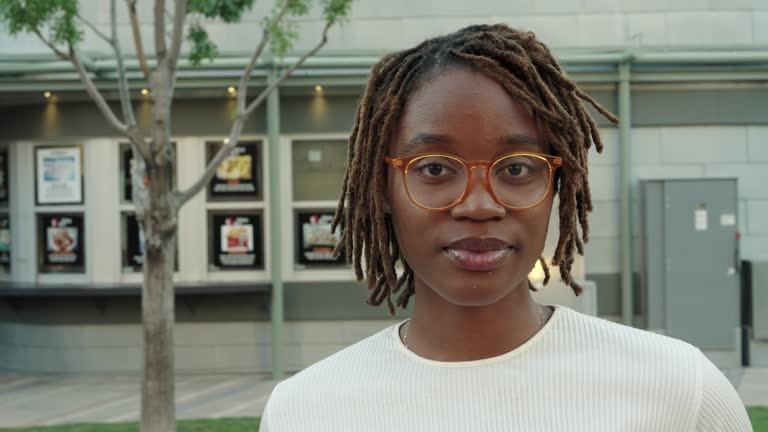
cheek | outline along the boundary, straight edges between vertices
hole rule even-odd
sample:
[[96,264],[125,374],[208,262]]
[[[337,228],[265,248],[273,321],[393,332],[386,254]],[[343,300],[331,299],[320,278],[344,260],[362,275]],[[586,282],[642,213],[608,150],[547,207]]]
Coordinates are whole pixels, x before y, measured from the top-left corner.
[[533,253],[538,257],[543,251],[545,245],[553,204],[553,197],[549,196],[542,204],[535,208],[524,212],[522,220],[525,226],[525,230],[527,234],[527,242],[531,249],[531,253]]
[[427,252],[430,227],[435,225],[429,222],[430,214],[412,204],[402,183],[402,178],[398,175],[388,177],[388,190],[393,226],[401,253],[411,265]]

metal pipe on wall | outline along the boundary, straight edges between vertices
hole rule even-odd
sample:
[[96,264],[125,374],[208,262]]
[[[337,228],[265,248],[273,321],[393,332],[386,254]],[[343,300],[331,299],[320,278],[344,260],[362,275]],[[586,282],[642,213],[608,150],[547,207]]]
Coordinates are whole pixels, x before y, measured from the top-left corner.
[[625,325],[632,326],[633,322],[633,276],[632,263],[633,242],[632,219],[632,177],[631,118],[631,64],[628,60],[619,64],[618,102],[620,158],[619,169],[620,211],[620,261],[621,283],[621,309],[622,321]]
[[[271,300],[272,352],[272,367],[273,379],[284,379],[283,349],[284,297],[284,289],[282,277],[282,266],[281,211],[277,201],[281,194],[279,177],[280,155],[280,126],[279,85],[268,95],[266,103],[267,127],[269,151],[269,199],[270,261],[270,271],[272,283]],[[268,77],[270,83],[278,79],[278,69],[274,66],[270,71]]]

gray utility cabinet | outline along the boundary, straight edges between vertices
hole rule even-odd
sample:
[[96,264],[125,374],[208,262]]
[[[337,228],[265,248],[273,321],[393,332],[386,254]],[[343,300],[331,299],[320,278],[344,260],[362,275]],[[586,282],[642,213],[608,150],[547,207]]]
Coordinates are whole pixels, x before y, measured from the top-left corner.
[[640,182],[642,296],[647,328],[688,342],[705,351],[719,351],[722,358],[739,358],[741,349],[739,338],[740,314],[740,279],[738,274],[737,203],[737,179],[666,179],[662,180],[645,180]]

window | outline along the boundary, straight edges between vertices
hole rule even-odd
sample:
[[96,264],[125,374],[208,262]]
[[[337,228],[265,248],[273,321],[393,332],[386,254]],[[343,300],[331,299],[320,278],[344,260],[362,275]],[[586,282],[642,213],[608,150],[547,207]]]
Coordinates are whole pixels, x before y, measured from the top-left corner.
[[[263,174],[261,152],[261,141],[244,141],[238,143],[228,158],[226,158],[218,168],[208,187],[208,200],[213,201],[263,200]],[[206,142],[206,161],[210,162],[222,146],[223,142]]]
[[54,147],[37,147],[35,151],[36,201],[38,205],[77,204],[83,204],[83,174],[82,151],[80,146],[58,146]]
[[346,265],[346,259],[343,251],[338,257],[333,257],[332,252],[339,243],[344,227],[339,225],[335,233],[331,233],[331,222],[334,216],[343,181],[346,164],[346,153],[347,141],[341,137],[331,139],[309,139],[293,140],[291,150],[291,165],[292,197],[291,208],[293,219],[293,227],[294,269],[300,271],[311,269],[343,269]]
[[[239,271],[265,271],[266,260],[265,253],[264,204],[265,177],[263,160],[264,156],[262,140],[242,139],[216,171],[207,188],[208,260],[208,272],[220,274],[228,273],[227,279]],[[205,146],[207,164],[211,161],[224,144],[223,141],[206,141]]]
[[47,213],[38,215],[39,269],[40,273],[83,273],[85,269],[85,242],[84,219],[82,213]]
[[338,200],[345,171],[346,157],[346,142],[337,140],[310,140],[305,141],[294,141],[293,146],[292,164],[293,184],[293,197],[294,201]]
[[210,231],[209,252],[209,270],[251,270],[264,268],[263,227],[261,211],[215,211],[210,213],[209,218]]

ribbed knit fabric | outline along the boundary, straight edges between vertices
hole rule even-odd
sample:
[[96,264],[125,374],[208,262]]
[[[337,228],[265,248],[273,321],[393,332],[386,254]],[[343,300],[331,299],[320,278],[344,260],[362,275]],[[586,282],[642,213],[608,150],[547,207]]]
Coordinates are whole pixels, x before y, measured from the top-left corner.
[[483,431],[752,431],[750,423],[740,398],[728,380],[696,347],[679,340],[582,314],[564,306],[556,306],[553,315],[540,331],[518,348],[496,357],[465,362],[440,362],[422,358],[406,348],[398,335],[399,322],[311,366],[276,386],[266,406],[260,431],[265,432]]

